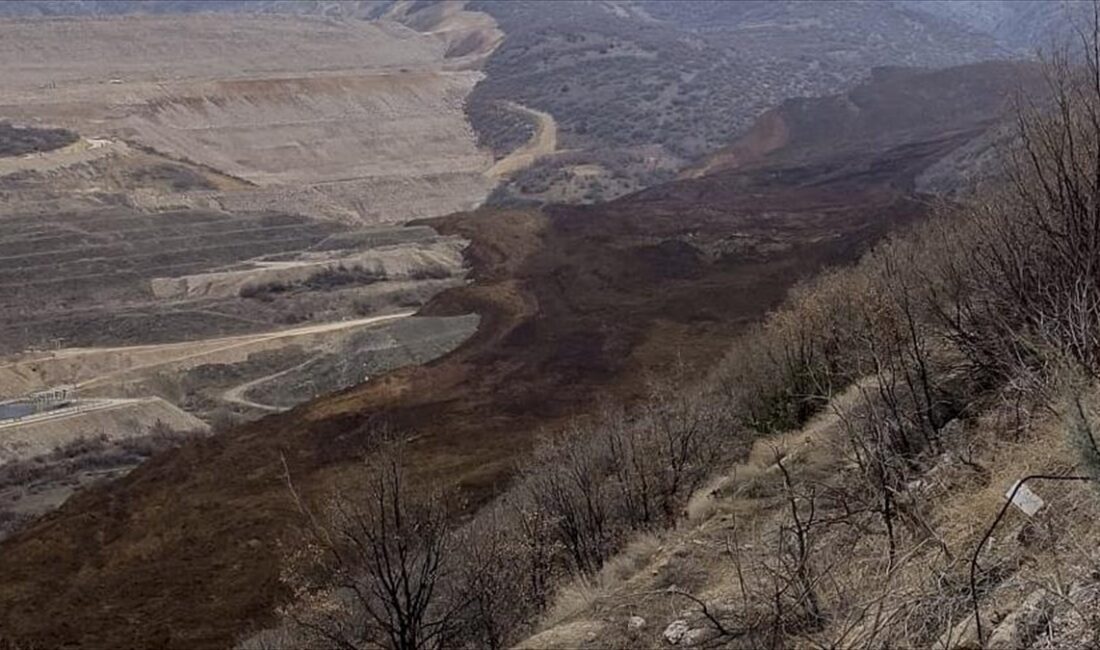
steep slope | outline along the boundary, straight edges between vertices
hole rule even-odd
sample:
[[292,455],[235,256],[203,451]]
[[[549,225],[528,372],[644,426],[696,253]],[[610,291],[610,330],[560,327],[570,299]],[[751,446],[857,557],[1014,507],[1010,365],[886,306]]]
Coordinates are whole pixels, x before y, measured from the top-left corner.
[[1048,49],[1053,45],[1066,41],[1078,42],[1077,26],[1089,29],[1092,19],[1092,3],[1085,1],[1074,1],[1054,3],[1037,0],[895,0],[899,4],[912,11],[936,16],[997,39],[1006,47],[1029,54],[1038,49]]
[[792,97],[811,97],[841,91],[862,79],[872,67],[885,65],[946,66],[1006,56],[994,39],[947,20],[890,3],[712,2],[593,2],[547,3],[531,2],[471,3],[470,7],[493,15],[507,36],[486,63],[487,78],[478,84],[467,103],[471,121],[492,147],[510,134],[495,127],[503,101],[512,101],[549,114],[558,122],[561,156],[546,157],[528,171],[517,175],[495,197],[496,201],[523,198],[545,201],[596,201],[618,196],[670,178],[675,170],[724,145],[747,128],[763,112]]
[[[1064,475],[1077,451],[1067,442],[1063,422],[1054,414],[1041,414],[1012,435],[1006,429],[1012,418],[1004,404],[953,423],[951,444],[966,443],[966,455],[950,451],[933,458],[899,504],[913,521],[900,524],[911,537],[893,566],[883,571],[882,532],[869,522],[849,523],[854,515],[833,504],[861,489],[850,453],[850,423],[863,417],[865,391],[875,391],[868,381],[835,397],[821,414],[799,429],[758,439],[742,461],[724,469],[692,497],[685,516],[674,530],[638,535],[620,556],[612,558],[598,575],[565,586],[545,621],[517,647],[532,650],[703,648],[812,647],[865,648],[974,648],[1027,649],[1095,647],[1095,613],[1100,603],[1091,567],[1097,536],[1095,487],[1077,482],[1034,481],[1027,485],[1041,501],[1041,512],[1027,514],[1011,506],[982,554],[982,604],[985,644],[978,642],[966,580],[969,561],[1017,480],[1033,474]],[[772,580],[785,570],[778,553],[785,535],[797,525],[791,522],[792,495],[808,527],[812,526],[812,562],[829,614],[822,625],[789,626],[777,640],[753,625],[767,629]],[[805,506],[816,499],[816,514]],[[1094,389],[1086,397],[1094,405]]]
[[[0,545],[0,630],[17,643],[95,647],[149,646],[183,648],[220,647],[269,620],[272,608],[289,597],[279,582],[281,559],[297,516],[285,486],[284,460],[300,489],[316,496],[356,470],[356,458],[371,447],[380,418],[411,437],[408,460],[416,481],[444,482],[477,504],[496,492],[537,435],[595,407],[598,399],[633,400],[642,394],[646,378],[682,363],[704,370],[738,330],[776,304],[795,280],[827,264],[850,260],[890,229],[920,217],[928,208],[910,194],[916,174],[980,133],[984,118],[960,110],[957,122],[894,138],[882,144],[819,159],[809,172],[795,163],[790,173],[726,170],[671,184],[605,205],[526,211],[483,210],[434,221],[439,231],[468,238],[474,283],[440,294],[422,314],[480,313],[478,333],[449,356],[423,367],[409,368],[161,456],[112,485],[78,494],[65,506]],[[930,109],[963,100],[950,84],[938,90],[932,75],[925,91],[905,101],[926,101]],[[874,102],[862,119],[874,124],[893,102]],[[988,86],[987,106],[998,106],[1010,88]],[[864,90],[874,96],[879,79]]]
[[869,81],[843,94],[824,99],[791,99],[764,114],[744,136],[684,173],[688,177],[705,175],[716,171],[773,167],[813,169],[818,162],[831,160],[839,154],[858,158],[861,152],[875,152],[913,142],[972,135],[986,130],[1003,116],[1005,109],[1018,94],[1033,94],[1042,86],[1042,74],[1038,64],[989,62],[938,70],[903,68],[875,68]]

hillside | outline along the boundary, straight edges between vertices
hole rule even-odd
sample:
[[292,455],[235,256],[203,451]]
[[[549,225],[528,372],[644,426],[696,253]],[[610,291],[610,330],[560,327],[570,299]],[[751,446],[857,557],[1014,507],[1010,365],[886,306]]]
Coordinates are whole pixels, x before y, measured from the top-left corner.
[[[545,446],[543,463],[530,469],[508,497],[542,505],[571,577],[552,595],[516,648],[983,648],[1038,650],[1095,647],[1100,643],[1100,584],[1095,570],[1100,452],[1097,445],[1099,278],[1095,270],[1099,160],[1079,156],[1100,146],[1096,115],[1100,91],[1093,83],[1098,51],[1092,48],[1083,67],[1057,62],[1043,71],[1056,111],[1043,102],[1017,110],[1015,130],[998,155],[1005,173],[924,222],[892,235],[852,266],[830,270],[800,285],[760,324],[735,341],[713,373],[671,400],[690,403],[690,416],[667,406],[639,414],[605,416],[576,437]],[[634,472],[631,450],[670,439],[693,446]],[[659,504],[669,476],[690,483],[661,526],[652,526],[649,508]],[[476,526],[486,539],[531,539],[527,532],[509,538],[487,519]],[[518,576],[538,575],[542,565],[519,554]]]
[[825,99],[792,99],[765,113],[742,137],[685,171],[687,177],[727,170],[779,167],[786,173],[797,167],[812,173],[822,160],[827,161],[842,153],[853,158],[918,141],[930,141],[945,137],[966,137],[987,130],[1002,119],[1005,109],[1020,95],[1035,94],[1043,82],[1038,64],[990,62],[937,70],[905,68],[875,68],[868,82],[857,86],[848,92]]
[[618,196],[672,177],[680,168],[730,142],[748,128],[760,114],[789,98],[828,95],[852,86],[878,65],[943,66],[1007,56],[995,39],[948,20],[889,3],[677,2],[474,3],[470,6],[493,16],[507,36],[485,64],[487,78],[476,86],[466,106],[472,123],[485,143],[494,147],[511,139],[518,128],[501,129],[498,124],[502,103],[508,101],[551,114],[558,124],[560,155],[548,156],[497,191],[493,200],[592,201]]
[[[265,78],[242,97],[240,87],[174,87],[130,126],[150,144],[260,183],[283,188],[252,192],[230,206],[288,207],[328,217],[392,220],[472,207],[491,193],[494,204],[562,202],[587,203],[617,197],[673,178],[680,170],[742,135],[760,114],[790,98],[822,96],[849,88],[878,66],[942,66],[1024,55],[1016,30],[1034,22],[1035,9],[1023,13],[1008,5],[967,10],[900,2],[833,3],[588,0],[573,2],[347,2],[259,0],[192,3],[168,0],[155,2],[46,2],[0,7],[0,16],[82,16],[79,24],[128,16],[158,24],[186,24],[215,15],[230,15],[236,25],[279,17],[301,20],[323,17],[359,31],[363,25],[406,26],[427,38],[399,38],[407,51],[416,39],[436,47],[434,52],[419,51],[401,69],[417,73],[384,80],[375,75],[338,75],[326,80],[300,80],[318,100],[308,108],[322,113],[306,131],[299,113],[305,109],[278,99],[296,88],[289,79]],[[538,119],[550,120],[559,138],[517,164],[493,169],[487,181],[467,172],[487,168],[486,152],[499,159],[524,147],[536,132]],[[400,105],[380,140],[375,125],[347,119],[347,113],[386,111]],[[357,147],[386,151],[370,169],[346,155]],[[271,151],[249,135],[255,130],[296,144]],[[211,50],[247,61],[251,53],[242,32],[233,36],[243,47]],[[408,165],[410,154],[429,150],[442,155]],[[469,125],[454,123],[456,101],[462,101]],[[364,42],[363,52],[399,51],[388,45]],[[411,110],[422,133],[399,125]],[[189,113],[198,106],[218,106],[215,117]],[[331,47],[330,59],[340,62],[350,51]],[[425,175],[422,181],[395,182],[402,174]],[[439,71],[440,65],[451,74],[424,76],[423,68]],[[299,182],[310,184],[310,193],[289,189]],[[336,130],[356,135],[335,140]],[[335,174],[338,167],[352,167],[351,173]]]
[[[463,112],[463,100],[481,75],[476,69],[501,38],[492,19],[451,4],[428,7],[405,3],[0,3],[0,80],[6,89],[0,105],[0,400],[16,406],[0,410],[0,444],[3,448],[0,538],[89,485],[120,477],[152,455],[199,435],[277,412],[395,368],[429,361],[453,349],[476,330],[478,316],[412,317],[434,294],[466,283],[463,253],[467,241],[399,222],[476,207],[491,190],[493,156],[480,150]],[[76,397],[56,409],[36,405],[32,394],[67,385]]]
[[1083,1],[1052,3],[1036,0],[898,0],[899,4],[910,10],[936,16],[995,38],[1007,47],[1025,53],[1031,53],[1038,49],[1049,52],[1063,44],[1068,39],[1074,42],[1079,38],[1075,28],[1084,26],[1087,30],[1092,20],[1092,3]]
[[[476,311],[481,318],[476,334],[441,360],[372,378],[369,382],[160,455],[116,482],[76,494],[63,506],[0,544],[0,628],[13,642],[32,645],[221,647],[274,622],[273,609],[291,597],[281,578],[284,551],[298,519],[285,474],[307,495],[322,498],[333,484],[356,476],[359,455],[375,445],[380,418],[409,440],[406,459],[416,485],[432,484],[462,494],[466,512],[498,493],[541,432],[560,428],[609,399],[632,404],[648,394],[650,380],[684,366],[703,374],[746,326],[780,303],[792,284],[828,264],[850,262],[892,229],[924,218],[929,206],[911,191],[918,173],[982,133],[1011,90],[1012,75],[990,76],[980,102],[935,74],[919,74],[892,85],[890,75],[874,77],[860,92],[875,98],[854,123],[883,135],[852,151],[793,130],[786,149],[823,152],[808,170],[799,159],[777,159],[773,168],[719,170],[597,206],[550,206],[541,210],[483,209],[431,221],[437,232],[471,241],[465,253],[474,282],[439,293],[420,313],[435,317]],[[928,118],[946,106],[959,106],[952,119],[896,131],[885,114],[899,102],[928,102],[914,117]],[[899,88],[922,88],[898,100],[887,96]],[[823,113],[838,100],[826,97],[817,104]]]

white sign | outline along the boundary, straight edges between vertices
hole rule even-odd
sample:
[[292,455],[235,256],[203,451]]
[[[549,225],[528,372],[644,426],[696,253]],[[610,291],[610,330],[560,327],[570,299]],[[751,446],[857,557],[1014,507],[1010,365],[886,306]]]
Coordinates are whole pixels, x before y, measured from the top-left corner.
[[[1045,502],[1026,485],[1020,486],[1018,490],[1016,488],[1019,482],[1016,482],[1008,491],[1005,496],[1012,499],[1013,504],[1028,516],[1034,516],[1040,509],[1044,507]],[[1015,496],[1012,495],[1015,490]]]

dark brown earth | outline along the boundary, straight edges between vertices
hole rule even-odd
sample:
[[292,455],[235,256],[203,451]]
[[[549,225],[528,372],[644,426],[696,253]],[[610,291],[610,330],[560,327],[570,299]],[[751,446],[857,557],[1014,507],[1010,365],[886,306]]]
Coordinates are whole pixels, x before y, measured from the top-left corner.
[[26,647],[166,648],[220,648],[272,620],[272,609],[288,596],[279,581],[280,562],[297,519],[283,478],[283,455],[298,487],[315,496],[353,472],[382,418],[412,439],[407,457],[416,476],[461,494],[472,508],[500,490],[537,435],[591,410],[599,399],[638,400],[645,380],[680,362],[704,371],[745,324],[757,319],[781,299],[792,283],[827,264],[849,262],[885,233],[926,213],[926,204],[909,190],[916,173],[983,131],[1004,93],[988,100],[985,111],[956,117],[950,126],[834,156],[801,157],[783,166],[729,169],[654,189],[604,205],[519,211],[483,210],[433,221],[440,231],[469,237],[474,284],[443,293],[423,310],[435,314],[478,312],[483,316],[479,332],[455,352],[426,366],[401,370],[346,391],[187,446],[150,461],[115,484],[79,494],[59,510],[0,545],[0,634]]

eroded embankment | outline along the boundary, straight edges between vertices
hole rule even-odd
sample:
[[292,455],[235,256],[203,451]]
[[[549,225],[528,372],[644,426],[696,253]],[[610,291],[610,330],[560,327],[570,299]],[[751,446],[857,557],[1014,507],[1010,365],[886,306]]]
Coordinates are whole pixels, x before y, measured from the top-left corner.
[[[443,214],[477,206],[492,188],[493,182],[482,173],[492,165],[491,155],[479,150],[463,110],[463,101],[482,76],[476,66],[501,39],[488,16],[452,9],[424,25],[424,34],[393,22],[333,21],[302,17],[252,16],[149,16],[118,18],[0,21],[0,53],[6,61],[0,79],[9,90],[0,104],[3,113],[15,119],[66,126],[90,138],[126,139],[251,182],[254,186],[200,193],[229,209],[281,209],[321,217],[363,222],[394,221]],[[54,155],[56,164],[76,164],[108,152],[92,148],[82,154]]]

